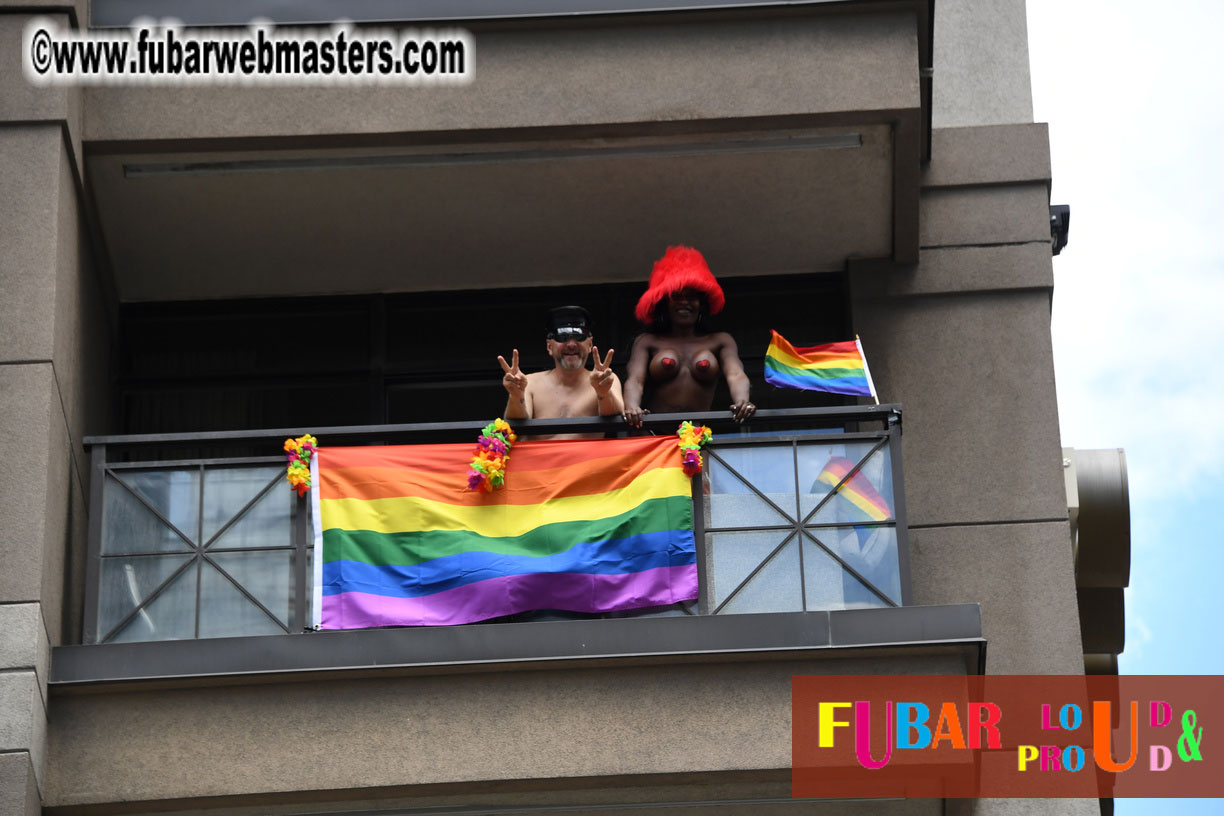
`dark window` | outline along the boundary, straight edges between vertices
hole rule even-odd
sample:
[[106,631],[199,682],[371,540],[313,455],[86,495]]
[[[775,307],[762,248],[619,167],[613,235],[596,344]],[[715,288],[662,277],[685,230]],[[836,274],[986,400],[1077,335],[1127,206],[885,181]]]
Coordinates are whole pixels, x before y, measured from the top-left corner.
[[[486,419],[501,413],[505,398],[495,357],[519,347],[526,371],[545,368],[544,323],[548,308],[571,303],[586,306],[594,317],[596,342],[602,350],[617,349],[614,367],[623,378],[632,342],[639,330],[631,314],[645,283],[632,283],[362,296],[124,305],[121,310],[118,396],[121,433],[153,433],[285,427],[308,430],[327,426]],[[771,327],[801,346],[849,338],[844,280],[838,275],[795,275],[751,278],[721,278],[728,305],[712,324],[734,336],[753,385],[753,400],[762,408],[838,405],[846,400],[833,395],[772,389],[763,382],[763,358]],[[715,398],[715,406],[730,404],[724,386]]]

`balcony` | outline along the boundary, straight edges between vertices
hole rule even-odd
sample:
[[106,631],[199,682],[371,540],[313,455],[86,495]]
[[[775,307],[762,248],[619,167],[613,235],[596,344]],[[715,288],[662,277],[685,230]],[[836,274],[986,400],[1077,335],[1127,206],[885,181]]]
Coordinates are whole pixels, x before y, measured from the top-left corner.
[[[86,646],[57,648],[55,682],[375,666],[503,662],[849,647],[936,641],[966,646],[981,660],[980,621],[976,606],[911,607],[901,450],[900,407],[884,406],[764,410],[743,430],[731,424],[722,412],[692,416],[716,430],[705,452],[706,472],[691,481],[700,593],[696,602],[593,616],[538,611],[466,626],[320,632],[312,630],[313,542],[309,500],[295,496],[286,484],[280,442],[301,429],[89,438],[93,474],[84,630]],[[323,445],[400,444],[471,441],[480,421],[311,429]],[[519,433],[603,430],[624,433],[618,417],[516,422]],[[684,416],[662,415],[647,419],[646,431],[670,435]],[[865,495],[876,509],[870,518],[861,511]]]

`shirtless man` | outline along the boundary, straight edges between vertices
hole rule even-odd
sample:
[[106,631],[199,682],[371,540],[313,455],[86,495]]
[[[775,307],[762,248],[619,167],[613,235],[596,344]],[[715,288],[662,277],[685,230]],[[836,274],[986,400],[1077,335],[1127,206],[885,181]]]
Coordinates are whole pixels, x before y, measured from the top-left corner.
[[[579,417],[622,414],[624,405],[620,380],[610,369],[614,349],[601,359],[598,348],[593,346],[589,314],[582,307],[566,306],[551,310],[546,344],[549,356],[555,361],[552,369],[527,375],[520,371],[518,349],[514,350],[509,364],[502,355],[497,358],[504,372],[503,385],[509,395],[504,415],[506,419]],[[597,438],[603,434],[585,435],[576,434],[532,437],[536,439]],[[585,361],[593,353],[595,366],[588,372]]]

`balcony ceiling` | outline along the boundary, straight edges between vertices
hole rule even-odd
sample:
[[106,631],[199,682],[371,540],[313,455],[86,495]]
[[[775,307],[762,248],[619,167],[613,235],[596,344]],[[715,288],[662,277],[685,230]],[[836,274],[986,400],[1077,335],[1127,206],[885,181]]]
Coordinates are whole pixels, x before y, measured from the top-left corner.
[[710,134],[399,147],[143,152],[132,149],[88,152],[87,175],[119,296],[123,301],[146,301],[389,292],[643,280],[667,244],[685,243],[700,247],[720,276],[840,270],[848,257],[891,257],[896,236],[892,129],[884,124],[851,127]]

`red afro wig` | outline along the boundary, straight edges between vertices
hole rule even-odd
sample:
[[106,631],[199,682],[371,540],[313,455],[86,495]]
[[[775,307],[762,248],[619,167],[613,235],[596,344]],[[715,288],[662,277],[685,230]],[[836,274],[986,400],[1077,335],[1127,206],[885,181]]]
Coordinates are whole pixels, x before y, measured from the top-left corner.
[[701,253],[690,247],[674,246],[668,248],[664,256],[655,263],[650,278],[648,289],[640,299],[634,312],[638,322],[649,325],[652,321],[656,306],[670,294],[687,288],[698,290],[705,294],[709,305],[710,314],[716,314],[722,310],[725,304],[725,296]]

